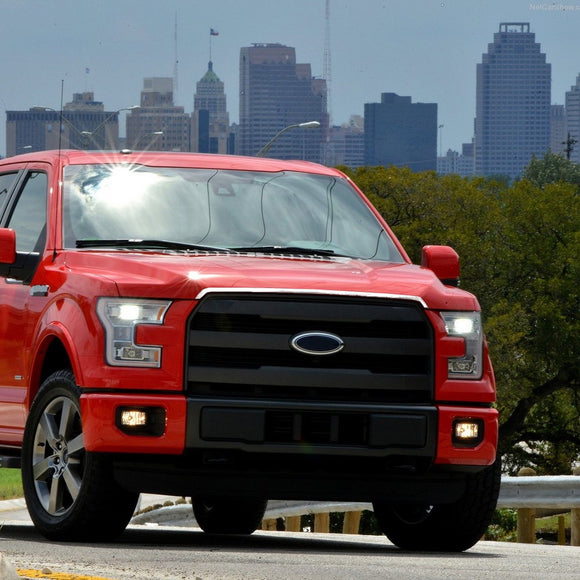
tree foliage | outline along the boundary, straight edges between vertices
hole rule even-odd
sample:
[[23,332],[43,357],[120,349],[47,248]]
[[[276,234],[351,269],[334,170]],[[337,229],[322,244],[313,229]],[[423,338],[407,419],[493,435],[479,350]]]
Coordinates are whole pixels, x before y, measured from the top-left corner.
[[542,160],[533,160],[526,171],[526,178],[511,185],[493,179],[440,176],[433,172],[414,173],[406,168],[362,167],[348,173],[387,220],[415,262],[419,261],[422,246],[428,244],[446,244],[454,247],[462,259],[461,287],[476,294],[482,306],[488,341],[497,379],[498,405],[501,414],[500,446],[508,465],[515,469],[530,464],[540,473],[570,473],[571,462],[580,458],[580,303],[578,291],[580,284],[580,172],[578,166],[561,157],[549,154]]
[[559,154],[548,152],[541,158],[534,157],[524,171],[523,178],[535,185],[542,188],[547,185],[561,182],[568,183],[580,186],[580,166]]

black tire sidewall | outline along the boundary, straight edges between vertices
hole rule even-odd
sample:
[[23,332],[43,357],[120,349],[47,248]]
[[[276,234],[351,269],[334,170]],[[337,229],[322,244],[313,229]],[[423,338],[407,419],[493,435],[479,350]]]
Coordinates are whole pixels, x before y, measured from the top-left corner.
[[132,515],[138,499],[138,494],[124,490],[114,481],[112,467],[108,457],[83,451],[82,477],[78,496],[64,515],[55,516],[48,513],[41,504],[37,494],[33,472],[33,446],[38,423],[48,405],[59,397],[69,398],[76,406],[80,413],[80,390],[71,371],[67,370],[60,370],[49,376],[42,385],[32,405],[25,428],[22,452],[22,479],[25,498],[30,516],[36,527],[46,538],[54,540],[82,541],[89,540],[93,541],[112,540],[124,530]]
[[86,492],[85,477],[89,459],[85,453],[80,494],[75,503],[67,513],[62,516],[53,516],[46,511],[39,500],[36,489],[33,472],[33,448],[38,424],[45,410],[51,402],[60,397],[68,397],[80,410],[79,403],[80,391],[76,385],[72,373],[68,371],[60,371],[50,376],[43,384],[31,408],[25,427],[22,452],[22,481],[25,498],[29,513],[38,529],[48,531],[61,527],[66,530],[68,520],[74,519],[76,512],[82,509],[82,495]]
[[501,463],[499,458],[494,464],[475,474],[466,475],[465,492],[458,501],[448,504],[435,505],[423,519],[418,519],[416,523],[407,522],[400,515],[395,503],[383,501],[374,502],[375,515],[382,531],[395,545],[408,550],[439,551],[457,552],[469,549],[482,537],[491,519],[497,503],[501,477]]
[[250,535],[259,527],[267,506],[267,500],[259,499],[241,499],[198,497],[193,496],[192,501],[192,507],[197,523],[206,533],[215,534],[235,534]]

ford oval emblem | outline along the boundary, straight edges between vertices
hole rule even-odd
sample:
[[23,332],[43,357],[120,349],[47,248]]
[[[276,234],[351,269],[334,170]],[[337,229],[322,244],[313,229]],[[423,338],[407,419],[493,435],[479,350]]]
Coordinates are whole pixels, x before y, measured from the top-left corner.
[[291,347],[297,351],[305,354],[319,356],[334,354],[340,352],[344,347],[344,341],[338,336],[331,333],[319,331],[309,331],[300,333],[292,337],[290,341]]

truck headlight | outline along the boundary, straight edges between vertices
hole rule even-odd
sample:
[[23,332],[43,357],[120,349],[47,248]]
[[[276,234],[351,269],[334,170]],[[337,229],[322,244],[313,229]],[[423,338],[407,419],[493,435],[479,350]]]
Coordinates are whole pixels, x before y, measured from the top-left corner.
[[440,312],[445,324],[447,334],[451,336],[463,338],[465,343],[465,356],[458,358],[448,358],[448,378],[457,379],[479,379],[482,375],[483,349],[483,334],[479,312]]
[[144,324],[162,325],[171,301],[163,300],[129,299],[117,298],[100,298],[97,305],[97,314],[104,328],[106,337],[106,359],[108,364],[115,366],[130,366],[159,368],[161,364],[161,346],[139,345],[135,343],[135,329],[137,325]]

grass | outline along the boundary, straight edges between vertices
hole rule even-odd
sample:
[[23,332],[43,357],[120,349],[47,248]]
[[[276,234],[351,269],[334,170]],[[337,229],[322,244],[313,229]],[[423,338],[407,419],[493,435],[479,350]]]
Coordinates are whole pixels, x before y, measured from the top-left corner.
[[[559,525],[559,515],[542,518],[538,518],[536,521],[536,529],[538,530],[555,532],[557,533]],[[564,514],[566,528],[570,528],[571,524],[571,513],[569,512]]]
[[21,473],[19,469],[0,468],[0,500],[3,500],[22,497],[23,493],[21,481]]

